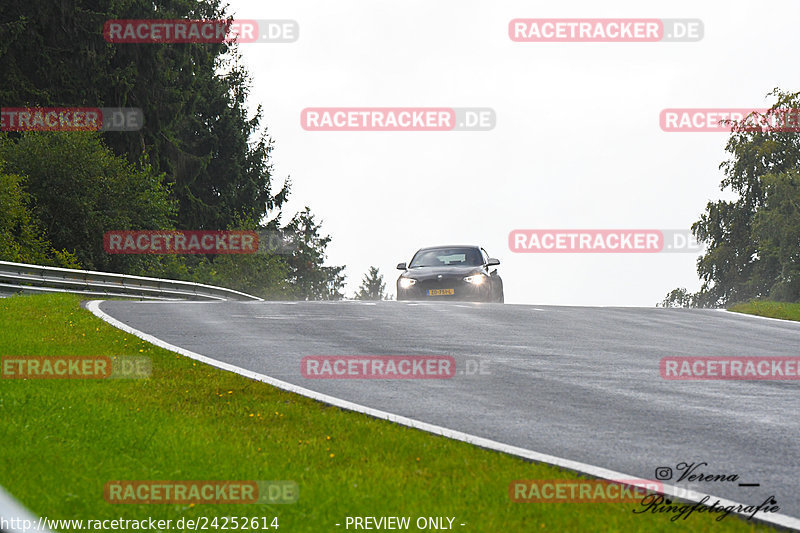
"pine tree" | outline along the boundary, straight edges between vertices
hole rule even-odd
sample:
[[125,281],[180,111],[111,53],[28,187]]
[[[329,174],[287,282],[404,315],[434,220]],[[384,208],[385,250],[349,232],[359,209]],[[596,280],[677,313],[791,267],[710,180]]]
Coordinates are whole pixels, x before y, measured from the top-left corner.
[[354,297],[358,300],[381,300],[386,299],[385,290],[385,284],[383,281],[383,276],[379,273],[379,269],[375,267],[370,267],[368,272],[364,277],[358,292]]

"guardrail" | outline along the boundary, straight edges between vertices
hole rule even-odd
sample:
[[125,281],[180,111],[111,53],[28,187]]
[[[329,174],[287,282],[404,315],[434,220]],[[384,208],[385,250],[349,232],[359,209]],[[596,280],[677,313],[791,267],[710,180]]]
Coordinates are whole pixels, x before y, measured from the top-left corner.
[[64,292],[96,297],[117,297],[134,298],[142,300],[188,300],[211,301],[237,300],[244,301],[261,301],[261,298],[233,290],[209,285],[180,281],[93,271],[70,269],[0,261],[0,294]]

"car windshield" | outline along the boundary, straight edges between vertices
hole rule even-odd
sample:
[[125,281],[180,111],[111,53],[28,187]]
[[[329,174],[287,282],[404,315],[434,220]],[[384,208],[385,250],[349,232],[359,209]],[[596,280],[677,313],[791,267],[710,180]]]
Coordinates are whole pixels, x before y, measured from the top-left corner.
[[446,266],[479,266],[483,264],[482,258],[478,249],[474,248],[441,248],[437,249],[422,250],[416,253],[408,268]]

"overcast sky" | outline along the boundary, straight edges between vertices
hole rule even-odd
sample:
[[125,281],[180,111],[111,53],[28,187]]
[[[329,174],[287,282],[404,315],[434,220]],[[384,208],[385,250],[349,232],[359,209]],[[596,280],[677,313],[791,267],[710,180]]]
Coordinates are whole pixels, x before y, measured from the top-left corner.
[[[512,229],[668,229],[689,228],[711,200],[731,197],[719,191],[726,133],[663,132],[658,121],[663,108],[764,108],[773,102],[765,94],[775,87],[793,91],[800,89],[800,74],[793,56],[800,47],[800,2],[793,0],[643,3],[639,1],[495,2],[460,0],[416,1],[302,1],[230,0],[230,12],[241,19],[292,19],[299,23],[300,35],[296,43],[246,43],[239,46],[253,79],[251,104],[262,103],[270,135],[277,141],[272,160],[278,180],[291,175],[293,190],[282,221],[307,204],[332,237],[327,262],[347,266],[347,296],[352,296],[370,265],[380,267],[390,292],[395,293],[396,263],[409,260],[418,247],[440,244],[480,244],[501,261],[507,303],[652,306],[676,286],[699,289],[694,254],[520,254],[509,251],[508,236]],[[701,18],[705,37],[698,42],[590,43],[517,43],[508,38],[508,23],[515,18]],[[496,111],[497,125],[492,131],[352,132],[304,131],[299,118],[306,107],[371,107],[488,107]]]

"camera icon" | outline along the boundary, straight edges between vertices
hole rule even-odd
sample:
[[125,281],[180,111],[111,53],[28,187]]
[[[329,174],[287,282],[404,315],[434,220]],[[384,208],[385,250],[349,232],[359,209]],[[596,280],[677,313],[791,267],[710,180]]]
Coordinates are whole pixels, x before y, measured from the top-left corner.
[[673,472],[670,467],[659,467],[655,469],[655,476],[656,480],[662,480],[660,481],[669,480],[672,478]]

